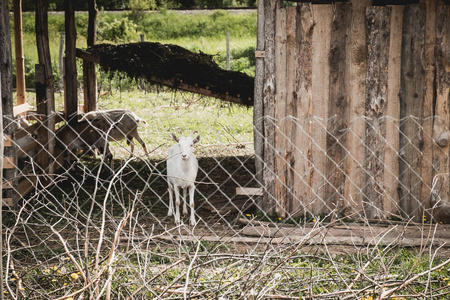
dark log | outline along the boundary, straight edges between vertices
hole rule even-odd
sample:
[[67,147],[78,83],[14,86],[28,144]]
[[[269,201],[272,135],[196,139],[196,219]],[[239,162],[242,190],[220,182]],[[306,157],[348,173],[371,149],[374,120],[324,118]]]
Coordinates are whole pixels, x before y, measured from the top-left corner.
[[[83,61],[83,67],[84,89],[84,110],[85,112],[97,110],[97,80],[95,66],[94,62]],[[89,8],[89,18],[88,31],[87,46],[90,47],[94,46],[96,43],[97,9],[96,0],[89,0],[88,4]]]
[[22,0],[14,0],[14,28],[15,50],[16,72],[16,79],[17,101],[18,105],[22,104],[26,102],[26,97],[25,74],[24,53],[23,49],[22,14]]
[[77,80],[76,57],[76,37],[77,35],[75,25],[75,15],[72,3],[72,0],[65,0],[65,21],[66,41],[65,76],[65,118],[70,122],[77,122],[78,101],[77,88]]

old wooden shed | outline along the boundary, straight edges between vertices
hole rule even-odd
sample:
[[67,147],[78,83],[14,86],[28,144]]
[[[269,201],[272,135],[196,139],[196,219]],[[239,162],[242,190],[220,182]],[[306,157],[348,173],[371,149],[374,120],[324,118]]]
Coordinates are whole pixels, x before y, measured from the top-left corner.
[[255,148],[257,160],[258,179],[263,187],[264,195],[259,203],[260,209],[269,214],[283,217],[316,216],[346,217],[353,219],[370,219],[403,218],[417,221],[434,216],[437,221],[450,221],[449,158],[450,125],[449,104],[450,55],[450,5],[443,0],[401,1],[373,1],[369,0],[296,2],[273,0],[263,0],[258,5],[258,26],[257,63],[255,83]]

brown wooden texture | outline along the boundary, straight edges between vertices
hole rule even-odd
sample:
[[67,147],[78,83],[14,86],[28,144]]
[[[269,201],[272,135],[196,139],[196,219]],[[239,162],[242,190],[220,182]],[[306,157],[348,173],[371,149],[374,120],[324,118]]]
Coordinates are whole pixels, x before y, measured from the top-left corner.
[[276,27],[275,50],[275,81],[276,85],[275,102],[275,117],[276,121],[275,132],[275,171],[276,177],[274,183],[275,184],[276,214],[281,217],[286,217],[286,154],[287,140],[285,135],[286,133],[286,103],[287,99],[286,94],[286,84],[285,84],[287,77],[286,71],[287,67],[287,56],[286,52],[287,48],[286,41],[286,8],[280,8],[276,10]]
[[296,62],[296,76],[293,97],[292,113],[293,117],[292,139],[291,142],[293,144],[291,165],[293,170],[291,178],[292,186],[292,203],[289,204],[289,210],[292,216],[300,216],[306,213],[304,203],[308,202],[310,190],[309,169],[311,165],[309,147],[310,142],[309,133],[309,125],[308,120],[312,103],[312,39],[314,24],[312,13],[312,8],[310,4],[299,4],[297,10],[296,47],[298,47],[298,56]]
[[[95,65],[93,62],[83,61],[83,67],[84,89],[84,110],[85,112],[97,110],[97,81]],[[89,14],[88,35],[87,42],[87,46],[90,47],[96,44],[96,38],[97,16],[98,11],[97,10],[96,0],[88,0]]]
[[399,136],[400,104],[399,93],[401,81],[401,56],[402,38],[403,16],[404,6],[393,6],[391,10],[389,47],[388,76],[386,111],[386,134],[384,163],[385,167],[383,181],[383,185],[384,189],[383,194],[382,205],[384,217],[388,218],[393,215],[398,216],[399,209],[397,187],[398,189],[399,165],[398,157],[399,149]]
[[434,216],[438,222],[450,222],[450,180],[449,176],[450,170],[449,162],[450,126],[450,65],[450,6],[437,5],[436,32],[436,77],[435,81],[436,91],[435,116],[434,120],[433,137],[436,143],[433,153],[434,181],[431,206],[435,207]]
[[365,185],[365,177],[363,168],[362,167],[364,159],[364,149],[363,144],[365,129],[365,122],[363,117],[365,110],[365,94],[367,67],[366,62],[367,60],[366,9],[370,4],[372,0],[360,0],[356,1],[352,1],[352,17],[350,23],[351,28],[350,33],[346,56],[348,60],[347,66],[348,70],[349,107],[349,128],[346,147],[349,154],[347,158],[346,170],[347,178],[344,188],[342,215],[352,218],[358,218],[362,211],[363,195],[362,190]]
[[330,100],[330,70],[329,59],[331,40],[332,22],[334,14],[334,5],[318,5],[313,7],[314,27],[312,37],[312,83],[311,87],[312,97],[312,104],[310,112],[310,154],[310,160],[312,163],[310,169],[309,178],[311,190],[310,197],[305,205],[314,214],[319,214],[328,212],[333,209],[326,204],[325,199],[325,187],[327,183],[326,172],[327,153],[326,148],[326,140],[327,136],[326,129],[326,121],[328,118],[328,104]]
[[15,51],[16,73],[16,82],[17,100],[17,104],[22,104],[26,102],[25,70],[24,55],[23,46],[22,23],[22,0],[14,0],[14,31]]
[[[46,90],[45,69],[44,65],[38,63],[35,67],[36,89],[36,95],[37,113],[45,116],[47,112]],[[48,130],[46,126],[39,126],[37,130],[38,149],[37,156],[37,161],[40,167],[37,171],[39,174],[43,174],[49,164],[49,158],[48,154],[46,150],[46,145],[48,144],[49,138]],[[42,122],[41,125],[46,125],[46,123]],[[44,180],[44,184],[49,183]]]
[[286,58],[287,62],[286,71],[286,101],[285,105],[286,117],[284,124],[284,133],[287,141],[285,160],[286,164],[285,179],[286,198],[285,203],[285,208],[289,214],[297,213],[296,209],[293,209],[293,192],[292,194],[294,179],[293,162],[293,152],[295,151],[293,148],[293,131],[294,125],[293,121],[294,101],[296,94],[296,77],[299,46],[296,35],[299,11],[296,7],[286,7]]
[[75,14],[72,3],[72,0],[65,0],[65,21],[66,41],[65,50],[66,48],[65,67],[65,118],[71,122],[77,122],[77,117],[76,119],[78,109],[77,82],[76,55],[76,37],[77,35],[75,25]]
[[402,210],[406,216],[416,221],[422,219],[420,207],[422,202],[421,196],[422,190],[421,167],[422,160],[423,138],[422,126],[423,116],[423,105],[425,97],[425,59],[424,55],[425,35],[425,19],[426,13],[423,5],[409,5],[405,7],[404,14],[402,40],[402,57],[400,103],[400,115],[401,119],[400,132],[399,191],[399,202]]
[[370,7],[367,12],[367,66],[365,116],[366,116],[365,141],[366,152],[364,166],[366,174],[366,185],[364,189],[364,207],[365,215],[371,219],[375,219],[382,218],[382,207],[384,188],[383,184],[385,149],[386,125],[386,111],[388,76],[388,67],[390,32],[390,19],[391,9],[387,7]]
[[[11,42],[10,19],[8,5],[8,1],[0,1],[0,72],[1,76],[0,80],[1,96],[3,119],[3,134],[12,136],[14,139],[14,135],[16,128],[15,123],[12,123],[13,117],[13,70]],[[14,168],[3,170],[4,180],[10,180],[14,186],[17,186],[17,170]],[[14,206],[17,204],[18,196],[13,189],[8,189],[3,194],[4,197],[13,199]],[[14,146],[5,148],[3,155],[9,159],[15,157],[16,151],[16,147]]]
[[327,158],[325,172],[326,182],[324,198],[327,208],[327,213],[332,210],[336,211],[343,206],[340,202],[343,197],[344,188],[347,177],[345,173],[345,169],[347,157],[346,147],[347,137],[347,130],[349,121],[348,117],[349,113],[348,106],[348,87],[346,79],[348,70],[347,65],[346,50],[348,43],[347,39],[350,34],[351,5],[341,3],[335,5],[332,27],[330,51],[328,62],[330,66],[330,96],[328,104],[328,115],[326,144]]
[[433,141],[433,123],[435,90],[434,86],[435,74],[435,57],[436,35],[436,12],[438,0],[421,0],[421,3],[425,3],[426,11],[425,47],[424,51],[425,61],[425,95],[423,107],[423,142],[421,175],[422,179],[422,189],[421,198],[425,209],[422,214],[428,220],[430,220],[431,213],[429,210],[431,206],[431,198],[430,197],[433,183],[433,167],[429,167],[433,165],[433,148],[435,144]]
[[259,205],[262,210],[270,214],[274,214],[275,208],[275,189],[274,185],[276,178],[275,171],[275,152],[274,148],[275,142],[275,122],[274,118],[275,114],[275,55],[275,14],[278,1],[274,0],[264,0],[265,26],[265,49],[266,53],[265,62],[265,68],[263,89],[264,109],[264,165],[263,172],[265,189],[263,199]]

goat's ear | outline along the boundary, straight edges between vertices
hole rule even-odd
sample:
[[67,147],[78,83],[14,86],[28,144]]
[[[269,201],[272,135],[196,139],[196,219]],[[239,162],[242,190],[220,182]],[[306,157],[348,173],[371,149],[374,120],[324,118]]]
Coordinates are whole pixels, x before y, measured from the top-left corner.
[[177,142],[179,142],[179,141],[178,137],[174,134],[172,132],[172,139]]
[[200,135],[197,135],[197,136],[193,141],[194,144],[200,141]]

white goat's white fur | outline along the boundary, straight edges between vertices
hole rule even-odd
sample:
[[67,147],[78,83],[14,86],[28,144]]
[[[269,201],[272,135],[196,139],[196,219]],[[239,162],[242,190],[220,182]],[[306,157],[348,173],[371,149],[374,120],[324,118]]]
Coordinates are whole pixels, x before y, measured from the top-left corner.
[[[195,218],[194,203],[195,181],[197,176],[198,168],[198,161],[193,152],[194,144],[200,140],[200,135],[193,137],[194,132],[189,136],[184,136],[183,133],[179,139],[174,133],[172,137],[177,143],[170,148],[167,161],[167,175],[169,198],[169,205],[168,216],[174,215],[175,223],[180,224],[181,223],[179,207],[180,207],[180,187],[183,191],[183,214],[187,214],[187,209],[186,198],[187,190],[189,190],[189,203],[191,212],[190,219],[190,225],[193,226],[196,224]],[[175,209],[174,211],[173,194],[175,192]]]
[[103,120],[103,122],[97,123],[101,130],[108,134],[108,141],[118,141],[124,139],[131,145],[131,154],[133,154],[135,145],[134,144],[133,137],[139,142],[147,155],[148,153],[145,142],[141,138],[137,130],[139,123],[147,124],[147,122],[139,117],[132,111],[124,109],[111,109],[113,110],[97,111],[92,111],[84,114],[80,121],[89,120]]

